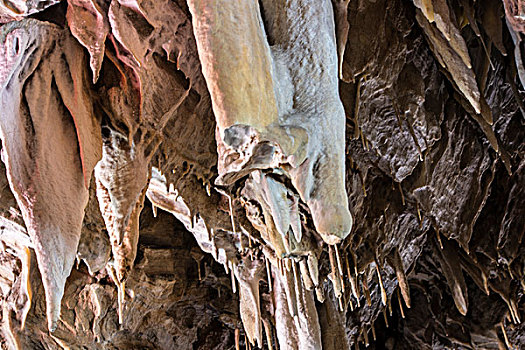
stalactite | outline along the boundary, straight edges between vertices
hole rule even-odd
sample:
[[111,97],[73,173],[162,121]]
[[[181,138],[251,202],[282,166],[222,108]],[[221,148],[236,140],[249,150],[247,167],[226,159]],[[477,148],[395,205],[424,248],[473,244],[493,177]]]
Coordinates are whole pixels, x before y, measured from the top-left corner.
[[[52,24],[29,19],[11,23],[1,27],[0,37],[5,65],[2,74],[1,87],[2,111],[11,111],[0,118],[0,127],[3,146],[2,158],[5,163],[10,186],[20,208],[30,236],[34,243],[39,266],[46,292],[48,324],[50,330],[56,329],[61,309],[60,305],[67,277],[72,269],[80,236],[80,232],[88,197],[87,183],[89,184],[92,170],[100,155],[100,129],[93,115],[89,91],[85,89],[86,75],[83,51],[68,32]],[[66,203],[61,200],[71,196],[71,200]]]

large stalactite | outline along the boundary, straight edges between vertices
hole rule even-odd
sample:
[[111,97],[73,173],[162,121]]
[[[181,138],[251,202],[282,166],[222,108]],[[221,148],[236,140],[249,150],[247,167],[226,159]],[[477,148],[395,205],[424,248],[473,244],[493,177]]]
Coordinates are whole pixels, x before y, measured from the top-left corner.
[[525,275],[524,81],[523,50],[525,6],[518,0],[85,0],[41,1],[7,0],[0,2],[0,130],[2,160],[0,174],[0,254],[1,348],[13,349],[235,349],[253,347],[275,349],[345,349],[364,347],[383,349],[518,349],[524,347]]

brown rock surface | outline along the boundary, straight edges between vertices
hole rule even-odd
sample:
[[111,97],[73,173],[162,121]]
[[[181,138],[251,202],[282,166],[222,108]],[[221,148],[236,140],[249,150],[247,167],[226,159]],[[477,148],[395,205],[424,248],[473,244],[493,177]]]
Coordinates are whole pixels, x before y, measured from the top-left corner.
[[451,349],[520,349],[525,347],[524,329],[525,257],[524,89],[523,40],[525,19],[521,1],[509,0],[264,0],[260,1],[110,0],[24,1],[0,1],[0,130],[2,153],[0,172],[0,347],[7,349],[229,349],[251,347],[278,349]]

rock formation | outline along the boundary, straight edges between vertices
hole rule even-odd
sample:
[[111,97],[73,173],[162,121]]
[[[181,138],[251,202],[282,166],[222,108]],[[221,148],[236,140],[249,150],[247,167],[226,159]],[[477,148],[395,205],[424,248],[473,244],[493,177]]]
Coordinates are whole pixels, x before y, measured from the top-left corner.
[[525,346],[524,330],[525,256],[524,64],[525,5],[516,0],[80,0],[46,1],[7,0],[0,3],[0,128],[2,164],[0,175],[0,298],[2,305],[0,344],[5,349],[344,349],[370,347],[380,349],[519,349]]

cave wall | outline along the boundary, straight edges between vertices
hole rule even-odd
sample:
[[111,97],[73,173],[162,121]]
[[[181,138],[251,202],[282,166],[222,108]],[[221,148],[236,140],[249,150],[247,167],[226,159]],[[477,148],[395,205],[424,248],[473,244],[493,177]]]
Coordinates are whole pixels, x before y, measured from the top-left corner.
[[[382,0],[284,1],[121,1],[71,0],[67,1],[7,1],[0,4],[0,125],[2,141],[0,253],[1,347],[28,349],[225,349],[248,347],[291,349],[367,347],[381,349],[518,349],[525,346],[522,323],[525,264],[522,240],[525,231],[523,66],[521,41],[525,26],[521,2],[492,0]],[[268,119],[252,117],[260,102]],[[223,15],[245,19],[222,23]]]

